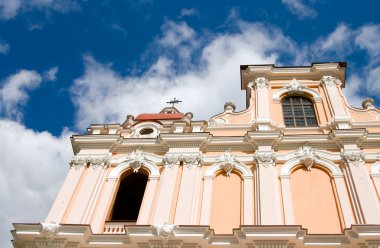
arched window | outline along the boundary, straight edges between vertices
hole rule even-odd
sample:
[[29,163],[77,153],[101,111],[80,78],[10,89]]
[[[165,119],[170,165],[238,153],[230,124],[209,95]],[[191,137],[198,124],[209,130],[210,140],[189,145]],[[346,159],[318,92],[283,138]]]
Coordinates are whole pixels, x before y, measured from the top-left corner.
[[317,122],[313,104],[309,99],[299,96],[291,96],[285,98],[282,102],[282,106],[284,121],[286,127],[300,127],[317,126]]
[[136,222],[138,217],[139,212],[143,198],[148,178],[145,174],[139,173],[132,173],[127,175],[121,180],[112,211],[110,221],[119,221]]

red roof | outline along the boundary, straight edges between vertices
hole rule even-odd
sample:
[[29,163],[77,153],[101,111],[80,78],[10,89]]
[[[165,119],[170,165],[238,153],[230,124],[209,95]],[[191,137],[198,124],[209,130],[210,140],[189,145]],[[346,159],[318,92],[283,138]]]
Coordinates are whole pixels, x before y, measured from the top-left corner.
[[184,115],[183,113],[174,113],[168,114],[170,113],[164,113],[148,114],[144,113],[139,115],[135,118],[136,121],[151,120],[156,120],[173,119],[181,119],[185,116]]

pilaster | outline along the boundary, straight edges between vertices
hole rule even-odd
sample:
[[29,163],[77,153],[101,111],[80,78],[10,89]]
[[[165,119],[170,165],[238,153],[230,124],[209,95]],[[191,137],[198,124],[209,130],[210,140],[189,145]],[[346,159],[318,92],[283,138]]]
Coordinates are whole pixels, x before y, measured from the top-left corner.
[[323,76],[321,79],[321,83],[326,93],[328,100],[329,104],[333,114],[333,118],[332,123],[336,125],[338,129],[350,129],[351,127],[351,119],[348,114],[344,103],[342,100],[342,97],[338,88],[341,84],[340,80],[334,77],[330,76]]
[[167,153],[164,158],[163,161],[164,168],[162,173],[159,187],[157,203],[155,212],[153,220],[153,224],[169,223],[170,216],[175,189],[177,176],[180,163],[180,157],[177,155]]
[[269,105],[269,98],[270,100],[268,86],[269,88],[269,80],[263,77],[259,77],[249,84],[253,84],[256,94],[256,118],[255,123],[257,126],[258,130],[270,130],[271,126],[271,121]]
[[174,224],[181,225],[195,225],[197,218],[193,218],[195,213],[197,213],[198,207],[195,203],[198,196],[198,191],[200,182],[198,181],[200,173],[200,167],[202,159],[200,153],[196,154],[183,154],[180,158],[183,163],[183,169],[179,192],[174,221]]

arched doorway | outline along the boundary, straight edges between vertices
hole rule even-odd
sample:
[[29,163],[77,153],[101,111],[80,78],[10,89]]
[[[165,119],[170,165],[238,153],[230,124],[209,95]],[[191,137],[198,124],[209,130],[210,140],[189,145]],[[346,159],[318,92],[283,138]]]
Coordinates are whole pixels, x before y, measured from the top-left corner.
[[112,211],[110,221],[119,221],[136,222],[138,217],[146,186],[148,180],[148,176],[142,173],[127,173],[121,179],[114,203]]

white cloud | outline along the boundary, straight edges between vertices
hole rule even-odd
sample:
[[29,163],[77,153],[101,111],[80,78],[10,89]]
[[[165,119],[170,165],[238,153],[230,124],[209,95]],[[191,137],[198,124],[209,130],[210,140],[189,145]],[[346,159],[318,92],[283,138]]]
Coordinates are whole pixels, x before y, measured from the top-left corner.
[[333,53],[335,57],[338,55],[345,56],[349,54],[353,49],[353,45],[352,41],[354,37],[355,32],[351,29],[344,23],[338,25],[333,32],[325,36],[320,37],[312,46],[312,49],[315,55],[321,55],[321,53]]
[[7,54],[9,52],[10,48],[9,44],[6,42],[2,40],[0,40],[0,54]]
[[43,76],[44,80],[49,81],[55,81],[57,80],[57,76],[56,76],[59,70],[60,69],[56,66],[54,67],[53,67],[43,73]]
[[362,49],[366,50],[369,55],[371,59],[373,59],[377,62],[379,61],[380,57],[380,41],[379,43],[380,37],[380,25],[376,25],[370,24],[372,25],[365,25],[362,27],[358,29],[356,38],[355,39],[355,43]]
[[8,20],[14,18],[19,14],[24,11],[28,11],[36,9],[39,10],[51,11],[55,11],[63,13],[74,10],[78,10],[79,6],[75,0],[2,0],[0,3],[0,19]]
[[[136,115],[142,112],[158,112],[165,106],[165,102],[174,97],[180,98],[183,102],[178,108],[184,112],[193,111],[196,119],[207,119],[223,110],[223,104],[228,101],[234,101],[240,109],[244,108],[245,99],[244,92],[240,90],[240,79],[239,64],[277,63],[278,53],[291,53],[293,49],[293,43],[277,29],[257,24],[252,24],[240,22],[236,34],[217,34],[206,44],[195,51],[200,54],[196,62],[197,67],[177,68],[173,64],[180,64],[187,59],[179,55],[174,59],[168,58],[164,52],[150,67],[143,75],[138,77],[130,76],[123,76],[112,70],[111,65],[98,63],[92,56],[85,56],[85,73],[75,81],[71,89],[73,100],[77,109],[77,126],[83,129],[91,123],[116,122],[124,121],[126,114],[132,113]],[[162,46],[169,46],[174,53],[180,52],[184,40],[191,43],[198,35],[184,23],[178,23],[169,22],[166,26],[164,38],[158,40],[157,45]]]
[[22,114],[21,109],[26,103],[29,97],[28,92],[38,87],[42,83],[42,78],[38,72],[34,71],[26,70],[22,70],[17,73],[8,77],[8,78],[4,80],[3,85],[0,89],[0,115],[9,119],[21,120],[23,115]]
[[195,8],[182,8],[179,17],[194,16],[199,14],[197,9]]
[[304,4],[302,0],[282,0],[282,3],[295,15],[300,19],[310,18],[314,18],[317,16],[317,12],[312,8]]
[[36,223],[44,221],[52,204],[65,177],[69,168],[68,161],[72,155],[69,134],[65,132],[59,137],[55,137],[47,132],[35,132],[13,121],[0,119],[0,147],[0,159],[1,168],[0,177],[0,200],[1,204],[0,219],[0,247],[12,247],[10,241],[12,238],[10,232],[12,228],[11,223]]

